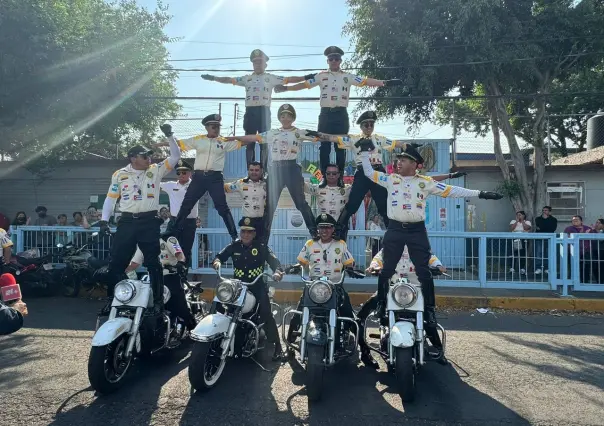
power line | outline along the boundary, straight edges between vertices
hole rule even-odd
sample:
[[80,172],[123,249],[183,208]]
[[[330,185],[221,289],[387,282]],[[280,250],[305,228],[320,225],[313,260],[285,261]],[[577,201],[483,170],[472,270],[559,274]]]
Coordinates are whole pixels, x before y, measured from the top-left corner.
[[184,43],[205,44],[231,45],[242,45],[261,46],[290,47],[313,48],[325,48],[325,46],[311,45],[284,44],[275,44],[259,43],[237,42],[223,42],[209,41],[187,40],[179,40],[174,42]]
[[[241,60],[245,59],[249,60],[249,56],[242,56],[238,57],[227,57],[205,58],[193,58],[175,59],[159,60],[155,60],[143,61],[146,63],[152,63],[161,62],[159,63],[168,62],[179,62],[202,61],[229,60]],[[323,56],[323,53],[310,53],[306,54],[284,55],[279,55],[271,56],[271,59],[285,59],[302,57],[315,56]]]

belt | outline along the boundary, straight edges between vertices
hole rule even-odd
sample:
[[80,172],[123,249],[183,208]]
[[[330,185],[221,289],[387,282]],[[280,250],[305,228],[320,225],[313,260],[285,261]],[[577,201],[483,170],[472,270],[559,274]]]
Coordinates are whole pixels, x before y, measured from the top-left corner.
[[152,217],[157,217],[159,212],[155,211],[148,211],[146,212],[135,213],[127,212],[122,212],[121,215],[124,218],[132,218],[134,219]]
[[347,107],[321,107],[321,112],[331,112],[342,111],[342,110],[347,112]]
[[194,172],[195,174],[208,175],[215,173],[222,173],[222,171],[208,170],[194,170]]
[[412,229],[425,228],[425,223],[424,221],[416,222],[401,222],[391,219],[389,219],[388,229]]
[[249,109],[259,108],[270,109],[270,106],[262,105],[257,105],[253,106],[245,106],[246,110]]
[[[197,219],[195,218],[186,218],[183,220],[188,221],[194,221]],[[172,219],[176,220],[176,216],[171,216],[171,220]]]

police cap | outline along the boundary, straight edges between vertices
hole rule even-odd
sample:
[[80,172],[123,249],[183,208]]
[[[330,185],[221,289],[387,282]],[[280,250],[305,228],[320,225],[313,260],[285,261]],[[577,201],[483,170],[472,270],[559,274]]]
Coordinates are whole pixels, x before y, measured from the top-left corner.
[[202,123],[205,127],[206,126],[210,124],[220,124],[222,119],[220,115],[218,114],[211,114],[202,119]]
[[262,59],[266,62],[269,61],[269,57],[261,50],[260,49],[256,49],[252,51],[250,55],[250,61],[252,61],[252,62],[257,59]]
[[255,226],[255,222],[252,218],[246,217],[242,217],[239,222],[238,224],[241,230],[249,230],[254,231],[256,230]]
[[315,222],[317,227],[335,226],[337,222],[335,218],[329,214],[323,213],[319,215],[318,215]]
[[413,160],[417,163],[419,164],[423,164],[424,160],[417,148],[416,148],[411,144],[407,144],[401,152],[397,154],[397,158],[407,157]]
[[279,107],[277,116],[280,117],[283,112],[285,112],[290,113],[293,117],[294,121],[296,118],[296,112],[294,108],[291,104],[284,104]]
[[336,46],[330,46],[326,48],[324,52],[324,55],[328,57],[333,56],[340,56],[344,55],[344,51],[340,48]]
[[377,119],[377,114],[373,111],[367,111],[363,113],[362,113],[360,117],[358,119],[356,123],[357,124],[361,124],[366,121],[376,121]]
[[193,169],[193,168],[189,163],[182,159],[180,159],[177,164],[176,169],[178,171],[192,171]]
[[137,145],[129,149],[128,154],[127,153],[128,158],[135,157],[138,155],[152,155],[154,151],[148,148],[141,145]]

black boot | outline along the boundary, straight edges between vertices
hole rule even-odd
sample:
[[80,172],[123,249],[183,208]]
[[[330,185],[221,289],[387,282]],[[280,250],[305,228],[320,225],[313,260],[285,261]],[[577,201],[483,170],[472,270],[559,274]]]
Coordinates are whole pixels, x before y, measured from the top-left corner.
[[287,356],[283,351],[282,345],[281,344],[278,340],[275,344],[274,352],[272,356],[272,361],[281,361],[286,360]]
[[234,242],[238,237],[237,230],[231,213],[229,210],[223,217],[224,222],[228,232]]
[[378,370],[379,369],[379,365],[375,359],[373,357],[370,350],[367,346],[365,346],[361,348],[361,360],[365,366]]
[[311,238],[315,241],[318,241],[320,238],[318,231],[316,228],[312,228],[310,231]]
[[340,213],[335,228],[334,239],[339,240],[344,240],[346,238],[346,234],[345,230],[347,226],[350,215],[349,216],[348,211],[345,206]]
[[436,328],[437,324],[436,316],[435,311],[435,307],[433,306],[426,306],[424,312],[426,325],[430,327]]
[[163,289],[164,291],[163,276],[163,271],[161,267],[152,266],[150,267],[145,265],[147,268],[153,292],[154,307],[152,313],[154,315],[160,315],[164,310]]

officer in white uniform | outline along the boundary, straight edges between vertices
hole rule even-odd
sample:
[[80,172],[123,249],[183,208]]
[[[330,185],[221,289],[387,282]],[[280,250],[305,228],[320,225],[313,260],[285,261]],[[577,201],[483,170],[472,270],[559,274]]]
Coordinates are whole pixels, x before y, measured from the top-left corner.
[[[399,278],[407,278],[411,283],[418,284],[417,274],[415,272],[415,268],[409,257],[408,248],[405,246],[403,254],[400,259],[395,268],[395,274],[391,277],[390,282],[392,283],[396,282]],[[374,273],[380,271],[383,267],[383,249],[380,249],[373,258],[370,264],[366,271],[368,273]],[[429,268],[437,268],[442,272],[446,272],[446,269],[438,258],[432,253],[429,263]]]
[[[502,195],[496,193],[467,189],[436,182],[430,177],[416,174],[418,164],[423,164],[423,158],[413,146],[407,145],[398,157],[396,174],[389,175],[373,169],[367,151],[373,149],[371,141],[362,144],[362,164],[365,175],[374,182],[388,190],[387,211],[389,222],[383,241],[383,254],[384,264],[378,280],[378,291],[376,296],[369,299],[363,312],[367,314],[376,308],[378,317],[382,318],[385,314],[385,302],[390,278],[394,275],[396,266],[400,259],[406,246],[422,287],[425,304],[426,331],[435,348],[441,346],[436,329],[434,282],[429,269],[429,261],[431,256],[430,245],[425,225],[425,210],[426,198],[430,195],[438,195],[444,198],[449,197],[459,198],[476,197],[487,199],[501,199]],[[366,317],[359,314],[360,322],[362,326]]]
[[145,257],[145,263],[153,288],[155,313],[160,313],[163,308],[163,278],[161,265],[159,261],[160,247],[159,243],[161,219],[158,215],[160,188],[161,181],[175,166],[180,158],[180,151],[176,141],[171,135],[171,125],[165,124],[160,127],[168,137],[170,152],[169,158],[157,164],[151,164],[150,156],[154,151],[139,145],[128,150],[129,165],[113,173],[111,184],[103,206],[102,219],[99,223],[102,233],[108,233],[107,222],[114,210],[116,202],[120,198],[121,217],[113,240],[111,258],[108,268],[108,303],[100,314],[106,314],[109,310],[115,284],[123,277],[124,272],[138,245]]
[[[349,119],[347,108],[349,103],[350,91],[350,86],[365,87],[372,87],[393,86],[401,84],[401,80],[388,80],[384,81],[375,79],[362,77],[342,71],[340,67],[344,51],[337,46],[329,46],[324,52],[330,70],[320,72],[307,81],[291,86],[283,86],[286,91],[296,91],[306,88],[308,89],[319,86],[321,91],[320,105],[321,111],[318,120],[318,132],[337,135],[344,135],[349,133]],[[326,168],[330,161],[331,147],[331,142],[322,139],[320,150],[320,161],[321,170],[324,176]],[[342,177],[344,175],[345,157],[345,150],[336,146],[336,161]],[[282,91],[279,87],[276,92]]]
[[[196,325],[196,321],[188,306],[181,280],[180,275],[186,272],[186,259],[178,240],[174,237],[163,237],[159,239],[160,247],[160,262],[163,267],[163,274],[164,284],[170,291],[171,296],[166,306],[167,310],[179,317],[183,319],[188,329],[193,330]],[[144,255],[138,247],[126,271],[130,278],[136,279],[136,276],[132,277],[130,274],[136,270],[140,265],[144,263]],[[164,266],[172,266],[176,268],[176,271],[172,271]]]
[[[254,49],[249,57],[253,65],[253,73],[245,76],[235,78],[229,77],[218,77],[207,74],[200,76],[205,80],[245,87],[246,91],[245,112],[243,126],[246,136],[266,132],[271,129],[271,115],[270,108],[273,88],[289,83],[296,83],[304,81],[306,77],[286,77],[278,76],[265,72],[269,58],[261,49]],[[246,146],[246,157],[248,166],[255,159],[255,144]],[[260,144],[260,154],[262,167],[266,170],[268,154],[266,146]],[[313,74],[309,74],[307,78],[312,78]]]
[[264,236],[265,227],[264,222],[264,218],[267,194],[267,187],[262,166],[259,162],[254,161],[248,164],[248,177],[241,179],[234,182],[225,184],[224,187],[226,193],[236,193],[240,195],[243,201],[242,210],[242,217],[246,217],[250,219],[255,230],[255,239],[265,243]]
[[[171,232],[177,216],[180,209],[186,192],[191,182],[191,177],[193,168],[189,163],[182,159],[180,159],[175,168],[178,180],[176,181],[160,182],[160,189],[168,194],[171,218],[166,230],[169,234]],[[193,244],[195,239],[196,225],[196,219],[198,215],[198,203],[197,201],[183,223],[183,230],[180,236],[180,242],[188,266],[191,266],[191,253]]]
[[177,236],[181,237],[184,227],[184,223],[198,200],[208,191],[215,207],[224,222],[228,232],[233,240],[237,239],[237,230],[230,210],[226,200],[223,172],[226,152],[236,150],[249,142],[228,141],[219,135],[221,124],[221,116],[217,114],[212,114],[205,117],[202,122],[206,129],[208,135],[200,135],[178,141],[180,146],[184,150],[196,150],[196,157],[194,165],[194,175],[185,195],[173,227]]

